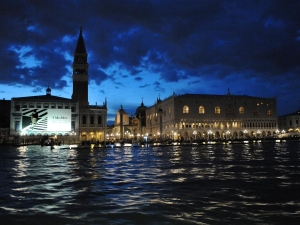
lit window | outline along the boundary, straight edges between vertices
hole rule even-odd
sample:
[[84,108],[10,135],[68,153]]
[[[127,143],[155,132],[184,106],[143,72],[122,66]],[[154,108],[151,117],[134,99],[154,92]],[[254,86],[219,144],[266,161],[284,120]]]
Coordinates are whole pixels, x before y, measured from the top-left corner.
[[240,107],[239,109],[239,113],[242,114],[244,114],[244,107]]
[[215,108],[215,114],[220,114],[220,108],[221,107],[217,106]]
[[268,110],[267,113],[268,116],[272,116],[272,111],[270,110]]
[[185,114],[189,113],[189,107],[185,105],[183,108],[183,113]]
[[205,110],[203,106],[200,106],[199,109],[199,114],[204,114],[205,112]]

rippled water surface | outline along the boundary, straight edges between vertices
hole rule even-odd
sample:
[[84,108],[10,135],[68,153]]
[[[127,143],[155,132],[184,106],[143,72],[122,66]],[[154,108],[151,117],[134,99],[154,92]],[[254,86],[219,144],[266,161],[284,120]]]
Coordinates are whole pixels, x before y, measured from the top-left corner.
[[300,224],[300,142],[287,142],[285,143],[269,143],[218,145],[154,147],[143,148],[79,149],[69,149],[57,146],[53,151],[48,147],[33,146],[19,147],[0,147],[0,224],[148,224],[268,224]]

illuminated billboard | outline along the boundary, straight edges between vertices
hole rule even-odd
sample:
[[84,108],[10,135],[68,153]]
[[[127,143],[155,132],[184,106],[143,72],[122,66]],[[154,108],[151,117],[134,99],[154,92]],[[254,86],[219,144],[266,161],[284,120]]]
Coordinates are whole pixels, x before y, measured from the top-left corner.
[[69,109],[48,109],[48,117],[47,124],[48,128],[46,128],[50,131],[71,131],[71,110]]
[[71,109],[48,109],[35,108],[31,109],[22,109],[22,134],[40,134],[63,133],[67,133],[71,131]]

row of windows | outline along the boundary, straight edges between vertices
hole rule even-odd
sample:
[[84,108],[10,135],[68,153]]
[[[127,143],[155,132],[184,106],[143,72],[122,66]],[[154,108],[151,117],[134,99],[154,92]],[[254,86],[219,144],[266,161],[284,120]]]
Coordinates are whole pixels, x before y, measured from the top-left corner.
[[[188,114],[189,112],[189,108],[186,104],[184,107],[183,105],[183,114]],[[203,106],[199,106],[199,114],[205,114],[205,108]],[[215,109],[215,114],[220,114],[221,112],[221,110],[219,106],[216,106]],[[245,111],[244,107],[239,107],[239,114],[244,114],[245,112]],[[272,116],[272,111],[270,110],[268,110],[267,113],[268,116]],[[232,109],[227,109],[227,113],[231,114],[232,113]],[[253,113],[257,115],[257,113],[255,112]]]
[[179,129],[186,128],[194,128],[198,129],[205,128],[216,128],[221,129],[240,128],[262,128],[260,129],[267,128],[276,128],[277,125],[276,122],[268,121],[270,122],[261,122],[255,121],[257,122],[234,122],[230,123],[226,122],[203,123],[176,123],[175,125],[171,124],[165,127],[166,129],[171,128],[175,128]]
[[75,74],[87,74],[86,71],[86,69],[76,69],[75,72]]
[[[94,115],[90,115],[92,116],[89,116],[89,125],[90,124],[102,124],[102,116],[100,115],[96,117]],[[87,124],[87,121],[88,117],[85,115],[84,114],[81,118],[82,124]],[[97,123],[96,123],[95,118],[97,118]]]
[[[70,109],[70,106],[69,105],[65,105],[52,103],[49,105],[49,103],[45,103],[43,104],[35,104],[37,105],[32,104],[32,106],[30,103],[29,107],[26,104],[22,105],[22,108],[47,108],[56,109],[56,108],[59,109]],[[15,105],[15,111],[20,111],[21,109],[21,105]],[[76,106],[74,105],[71,106],[72,112],[76,112]]]

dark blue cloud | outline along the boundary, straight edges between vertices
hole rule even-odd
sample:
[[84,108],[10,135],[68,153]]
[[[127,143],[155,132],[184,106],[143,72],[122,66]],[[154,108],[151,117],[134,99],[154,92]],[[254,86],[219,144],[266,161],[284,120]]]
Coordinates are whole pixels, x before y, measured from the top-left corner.
[[[106,82],[114,81],[117,88],[126,87],[125,80],[133,76],[135,81],[145,83],[139,88],[145,88],[152,84],[153,91],[164,92],[169,85],[183,81],[195,86],[178,90],[195,92],[200,91],[215,93],[233,85],[237,93],[269,95],[277,94],[279,103],[286,102],[292,93],[298,93],[297,81],[300,70],[299,56],[300,52],[300,6],[298,1],[254,1],[250,0],[240,1],[206,0],[202,1],[194,0],[137,1],[131,0],[120,1],[116,0],[84,1],[26,1],[17,0],[13,1],[3,0],[1,4],[0,24],[2,31],[0,38],[0,46],[2,58],[0,62],[0,84],[18,84],[30,87],[35,84],[37,91],[50,83],[53,88],[61,90],[71,85],[66,79],[72,77],[72,57],[74,52],[80,26],[83,26],[83,33],[89,57],[89,80],[99,86]],[[33,66],[25,65],[21,58],[35,58],[37,64]],[[154,83],[149,77],[150,72],[160,75],[159,82]],[[31,48],[23,55],[12,49],[19,49],[25,46]],[[295,97],[293,107],[300,103],[300,97]],[[202,87],[203,82],[208,82],[206,88]],[[114,66],[116,71],[107,70]],[[221,79],[223,87],[219,84]]]

